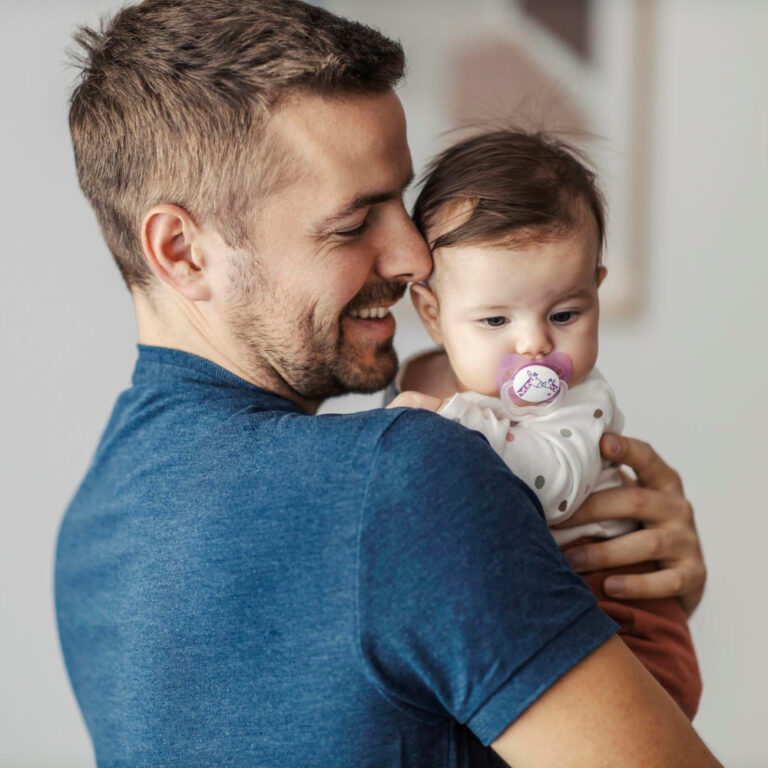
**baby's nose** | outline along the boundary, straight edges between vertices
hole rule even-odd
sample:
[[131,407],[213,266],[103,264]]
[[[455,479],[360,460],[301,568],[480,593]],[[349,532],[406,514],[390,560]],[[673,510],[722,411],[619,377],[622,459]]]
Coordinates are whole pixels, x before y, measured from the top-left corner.
[[533,357],[533,358],[542,357],[553,352],[553,347],[549,335],[544,328],[538,325],[533,325],[521,331],[520,335],[518,336],[515,350],[517,354]]

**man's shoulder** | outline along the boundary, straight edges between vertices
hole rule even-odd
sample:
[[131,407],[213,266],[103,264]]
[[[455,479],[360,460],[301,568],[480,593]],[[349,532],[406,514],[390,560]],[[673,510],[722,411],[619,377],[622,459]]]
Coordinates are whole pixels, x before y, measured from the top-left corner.
[[352,458],[358,466],[368,464],[370,471],[387,471],[394,466],[404,475],[417,471],[425,465],[444,466],[461,462],[466,453],[494,454],[481,434],[466,429],[448,419],[426,410],[410,408],[385,409],[381,408],[352,414],[329,414],[297,420],[290,426],[297,449],[303,451],[307,445],[314,445],[323,451]]
[[514,475],[480,432],[469,429],[447,418],[423,409],[391,409],[397,415],[380,434],[371,468],[372,484],[379,478],[386,478],[388,491],[394,494],[401,488],[411,502],[425,501],[438,492],[442,495],[450,487],[464,499],[509,494],[527,496],[536,507],[538,503],[526,485]]
[[379,452],[384,454],[404,452],[413,459],[453,462],[457,456],[461,456],[468,452],[490,456],[494,455],[486,440],[480,433],[461,426],[458,422],[426,410],[415,408],[398,408],[387,411],[395,416],[384,425],[379,440]]
[[289,425],[300,432],[313,435],[318,440],[345,438],[352,440],[356,439],[375,444],[378,451],[423,455],[437,453],[452,453],[470,446],[476,447],[487,443],[481,435],[465,429],[453,421],[426,410],[415,408],[380,408],[348,414],[325,414],[315,417],[303,417]]

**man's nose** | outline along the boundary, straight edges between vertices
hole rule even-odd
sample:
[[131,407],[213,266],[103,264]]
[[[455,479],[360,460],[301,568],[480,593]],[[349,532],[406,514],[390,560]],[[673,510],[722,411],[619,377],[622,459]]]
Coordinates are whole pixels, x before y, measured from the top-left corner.
[[535,358],[544,356],[552,352],[553,346],[550,336],[544,324],[537,322],[530,322],[521,327],[517,335],[515,352],[520,355],[529,356]]
[[396,226],[391,228],[388,234],[387,240],[381,243],[380,253],[377,262],[377,270],[380,276],[388,280],[399,279],[411,282],[418,282],[426,280],[432,271],[432,258],[427,245],[425,241],[403,207]]

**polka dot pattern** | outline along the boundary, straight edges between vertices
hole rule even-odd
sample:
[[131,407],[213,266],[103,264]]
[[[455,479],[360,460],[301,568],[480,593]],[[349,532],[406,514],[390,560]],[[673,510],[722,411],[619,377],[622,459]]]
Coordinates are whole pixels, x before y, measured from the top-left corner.
[[570,429],[566,428],[561,428],[560,433],[563,437],[568,438],[572,436],[572,432]]
[[544,487],[545,483],[545,478],[540,475],[535,478],[534,484],[536,489],[540,489]]
[[567,507],[567,501],[563,500],[558,507],[559,511],[563,512],[566,511]]
[[593,414],[594,418],[598,419],[602,417],[603,415],[603,411],[599,408],[595,410]]
[[509,442],[513,442],[515,438],[513,433],[512,432],[508,432],[506,436],[506,441]]

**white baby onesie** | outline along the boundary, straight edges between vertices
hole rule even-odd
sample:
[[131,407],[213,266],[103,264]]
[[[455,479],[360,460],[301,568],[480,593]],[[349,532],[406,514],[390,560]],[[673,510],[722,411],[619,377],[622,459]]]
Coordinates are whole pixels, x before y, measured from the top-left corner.
[[[456,394],[439,410],[439,414],[481,433],[514,473],[537,494],[550,526],[563,522],[574,513],[590,493],[622,484],[618,470],[600,456],[599,441],[604,432],[620,433],[623,427],[623,416],[617,406],[612,390],[597,370],[593,370],[583,382],[560,393],[552,403],[535,406],[506,405],[498,398],[467,392]],[[552,532],[557,543],[561,546],[584,536],[611,538],[635,529],[638,523],[631,520],[607,520]]]

